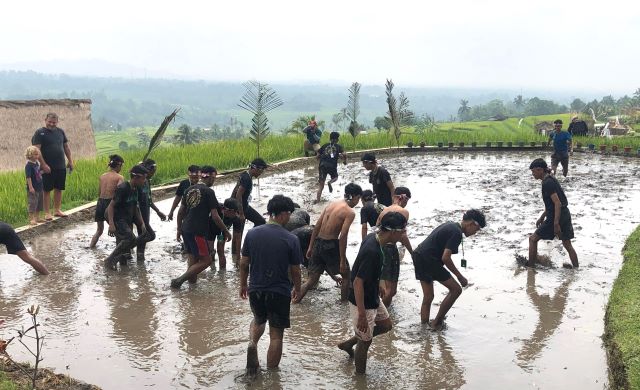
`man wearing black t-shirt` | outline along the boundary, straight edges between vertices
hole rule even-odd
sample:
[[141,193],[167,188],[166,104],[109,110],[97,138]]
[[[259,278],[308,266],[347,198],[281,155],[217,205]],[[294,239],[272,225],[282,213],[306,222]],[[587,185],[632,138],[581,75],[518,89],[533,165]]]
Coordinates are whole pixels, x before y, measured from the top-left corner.
[[[219,213],[222,219],[224,226],[229,230],[231,229],[234,222],[238,217],[239,203],[235,198],[227,198],[223,203],[219,210]],[[211,217],[209,221],[211,231],[211,235],[209,239],[211,240],[211,248],[213,248],[213,241],[216,240],[216,246],[219,262],[219,266],[221,269],[226,267],[226,258],[224,251],[225,238],[224,233],[215,223]],[[212,262],[211,267],[214,268],[216,250],[212,250],[211,253]]]
[[321,195],[324,188],[327,175],[331,176],[331,180],[327,183],[330,192],[333,192],[332,184],[338,179],[337,167],[339,158],[342,158],[344,164],[346,165],[346,155],[342,146],[343,145],[338,144],[339,134],[338,132],[332,132],[330,135],[330,143],[325,144],[319,149],[317,157],[319,160],[319,168],[318,166],[319,176],[316,203],[320,202]]
[[252,221],[255,227],[266,223],[265,219],[254,209],[249,205],[249,201],[253,186],[252,178],[256,178],[260,176],[267,167],[267,163],[261,158],[256,158],[250,164],[247,171],[242,172],[235,187],[232,192],[231,197],[237,199],[240,204],[240,208],[238,217],[233,225],[232,257],[234,261],[238,261],[240,254],[242,236],[246,220]]
[[[134,247],[146,239],[146,226],[142,217],[138,204],[138,189],[144,185],[148,171],[144,165],[140,164],[133,167],[130,171],[130,180],[122,183],[117,186],[114,196],[108,207],[106,212],[109,225],[108,236],[115,236],[117,244],[115,249],[105,260],[105,266],[116,269],[118,260],[121,260],[121,256],[128,252]],[[140,234],[136,237],[131,228],[134,222],[140,226]]]
[[215,167],[205,166],[201,170],[201,183],[192,186],[187,189],[183,197],[177,218],[177,241],[184,240],[184,245],[189,257],[187,272],[171,281],[171,287],[179,289],[184,282],[196,283],[198,274],[210,266],[212,261],[207,238],[212,236],[209,221],[210,217],[223,234],[227,242],[232,238],[218,213],[219,205],[215,193],[211,187],[215,179]]
[[[150,210],[153,209],[161,220],[162,221],[166,221],[166,215],[160,211],[153,201],[151,190],[150,180],[156,172],[157,168],[157,165],[153,159],[147,159],[142,163],[148,171],[147,178],[142,186],[138,190],[139,206],[143,221],[144,221],[146,230],[146,239],[137,245],[136,253],[137,261],[140,262],[144,262],[145,260],[146,243],[155,240],[156,236],[155,232],[150,224]],[[141,227],[137,225],[138,234],[141,235]]]
[[188,178],[181,181],[178,186],[175,193],[175,197],[173,202],[169,213],[167,217],[169,220],[173,220],[174,211],[180,203],[186,189],[193,185],[197,184],[200,179],[200,167],[196,165],[192,165],[188,167]]
[[[414,251],[412,257],[415,270],[416,279],[420,281],[423,292],[423,299],[421,309],[421,323],[429,323],[432,330],[442,330],[445,316],[462,292],[462,287],[467,286],[468,282],[456,267],[451,259],[451,255],[458,253],[458,248],[463,239],[463,235],[468,237],[473,235],[486,226],[486,221],[483,213],[478,210],[472,209],[464,213],[461,223],[447,222],[437,227]],[[434,320],[429,321],[430,307],[434,297],[433,280],[438,281],[448,289],[448,293],[441,303],[439,310]],[[460,284],[454,280],[449,270],[456,276]]]
[[[355,336],[338,344],[339,348],[347,352],[350,356],[355,358],[356,373],[364,374],[366,370],[367,353],[373,337],[387,332],[393,327],[385,306],[379,297],[379,285],[384,255],[382,247],[389,244],[395,244],[400,239],[406,228],[406,219],[401,213],[391,212],[383,216],[378,233],[369,234],[362,243],[352,269],[350,280],[349,292],[350,312],[355,332]],[[355,344],[355,354],[353,349]]]
[[545,210],[536,223],[537,230],[529,237],[529,259],[526,266],[534,266],[537,259],[537,244],[539,240],[553,240],[556,236],[561,240],[570,257],[571,264],[566,263],[562,265],[566,268],[573,268],[579,266],[578,257],[572,245],[571,241],[574,237],[574,233],[567,199],[558,181],[551,175],[551,171],[544,160],[540,158],[533,161],[530,165],[530,169],[534,178],[538,180],[542,180],[542,196],[545,207]]
[[375,194],[370,190],[363,190],[361,198],[362,206],[363,206],[360,211],[361,229],[362,240],[363,242],[368,233],[368,228],[373,227],[377,225],[377,221],[381,211],[385,208],[385,206],[375,202]]
[[392,203],[392,194],[394,193],[395,189],[393,182],[388,171],[382,166],[377,163],[375,154],[371,153],[365,153],[361,158],[364,168],[369,171],[369,181],[372,185],[374,194],[379,203],[385,206],[390,206]]
[[[50,212],[50,192],[54,190],[54,215],[60,217],[68,216],[61,211],[62,196],[62,192],[65,188],[67,168],[71,171],[74,166],[68,141],[64,131],[57,127],[58,121],[58,116],[54,113],[48,113],[45,119],[45,127],[38,129],[32,137],[32,144],[40,149],[40,163],[43,174],[43,198],[45,215],[45,219],[51,220],[52,216]],[[65,165],[65,155],[67,160]]]

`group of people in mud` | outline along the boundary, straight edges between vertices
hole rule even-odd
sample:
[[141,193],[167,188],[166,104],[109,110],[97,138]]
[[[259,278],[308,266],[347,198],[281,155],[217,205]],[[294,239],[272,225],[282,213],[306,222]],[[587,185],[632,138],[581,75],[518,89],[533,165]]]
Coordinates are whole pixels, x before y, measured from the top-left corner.
[[[410,188],[395,186],[390,173],[378,161],[374,153],[367,152],[361,155],[361,165],[368,171],[371,188],[364,190],[359,184],[349,183],[344,188],[342,198],[328,203],[312,227],[308,215],[289,196],[278,194],[269,199],[266,209],[267,220],[250,205],[253,183],[269,166],[262,158],[255,158],[239,176],[229,198],[220,203],[213,188],[218,172],[212,165],[187,167],[187,178],[178,185],[169,215],[162,213],[153,203],[149,182],[158,169],[155,161],[148,159],[131,167],[127,180],[120,174],[125,162],[121,156],[110,155],[107,172],[99,178],[99,197],[95,210],[96,232],[89,245],[94,248],[104,230],[104,222],[108,222],[108,235],[116,237],[116,246],[104,262],[106,267],[116,269],[132,259],[131,251],[136,247],[136,260],[145,261],[145,245],[156,237],[150,222],[150,211],[154,210],[162,221],[175,219],[177,240],[182,242],[188,260],[186,272],[170,281],[171,288],[180,289],[184,282],[196,284],[199,274],[208,268],[217,254],[220,268],[226,267],[225,243],[231,241],[231,255],[240,272],[239,296],[248,299],[253,316],[247,353],[247,373],[255,373],[259,366],[257,345],[269,321],[270,342],[267,358],[268,368],[278,367],[282,354],[284,330],[290,327],[290,303],[300,303],[325,272],[335,280],[341,291],[341,300],[348,301],[355,335],[337,345],[354,359],[357,373],[366,372],[367,352],[373,338],[390,330],[392,322],[387,309],[392,303],[397,290],[401,259],[398,243],[411,255],[416,277],[423,291],[420,314],[421,321],[435,331],[442,330],[446,315],[469,282],[451,259],[462,248],[461,268],[466,267],[463,240],[485,227],[487,223],[482,210],[470,209],[462,213],[460,220],[446,222],[437,227],[414,248],[407,235],[409,213],[406,207],[412,197]],[[542,158],[535,159],[529,167],[534,178],[542,181],[543,213],[536,222],[536,229],[529,239],[528,266],[536,263],[538,241],[559,238],[567,250],[573,267],[578,267],[578,258],[571,244],[573,229],[567,199],[553,171],[566,158],[562,149],[570,147],[571,137],[564,136],[560,125],[553,140],[555,147],[551,170]],[[338,178],[337,166],[340,159],[345,165],[347,157],[336,133],[331,133],[329,143],[319,146],[320,134],[314,122],[306,130],[305,153],[312,153],[318,160],[318,189],[315,201],[319,202],[328,176],[329,192]],[[6,245],[9,253],[16,254],[42,274],[47,272],[43,264],[28,253],[13,229],[5,223],[0,223],[0,241]],[[349,230],[356,217],[355,207],[360,203],[361,243],[354,263],[348,264],[347,249]],[[449,290],[433,320],[430,315],[435,280]],[[290,221],[301,216],[306,221],[291,232]],[[252,221],[253,226],[242,240],[246,220]],[[307,276],[303,284],[301,264],[306,268]]]

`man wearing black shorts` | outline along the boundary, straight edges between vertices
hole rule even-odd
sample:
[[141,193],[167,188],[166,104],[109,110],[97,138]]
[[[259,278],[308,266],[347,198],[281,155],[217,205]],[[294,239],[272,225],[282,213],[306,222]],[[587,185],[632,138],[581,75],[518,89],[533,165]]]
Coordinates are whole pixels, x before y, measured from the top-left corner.
[[[405,231],[407,220],[402,214],[395,212],[389,212],[382,218],[379,231],[368,235],[362,243],[353,266],[350,279],[349,296],[351,318],[354,328],[355,336],[338,344],[338,348],[347,352],[350,356],[355,358],[356,374],[364,374],[366,370],[367,353],[373,337],[388,332],[393,327],[385,306],[379,296],[379,285],[384,256],[382,247],[386,245],[395,245]],[[355,354],[352,348],[356,345]]]
[[374,153],[365,153],[361,158],[364,168],[369,171],[369,181],[372,185],[374,194],[379,203],[385,206],[390,206],[392,203],[392,195],[395,190],[394,184],[388,171],[382,166],[378,164]]
[[198,183],[200,179],[200,167],[196,165],[192,165],[188,167],[188,178],[181,181],[176,189],[174,200],[171,207],[170,211],[167,217],[169,220],[173,220],[174,210],[179,206],[184,193],[189,187]]
[[319,168],[318,166],[319,176],[316,203],[320,202],[321,195],[324,188],[327,175],[331,176],[328,186],[330,192],[333,192],[332,184],[338,179],[337,167],[339,158],[342,158],[344,164],[346,165],[346,155],[342,146],[343,145],[338,144],[339,134],[338,132],[331,132],[330,137],[330,143],[325,144],[318,150]]
[[[224,225],[229,231],[238,217],[238,211],[240,207],[239,202],[233,198],[227,198],[219,210],[219,213],[222,219]],[[219,262],[219,266],[221,269],[226,267],[226,258],[224,251],[225,238],[224,233],[215,223],[211,217],[210,219],[211,238],[212,244],[215,239]],[[216,250],[212,250],[211,256],[212,260],[211,268],[214,266]]]
[[1,221],[0,222],[0,244],[6,245],[7,253],[12,255],[16,255],[40,274],[48,276],[49,272],[45,265],[39,260],[31,255],[26,249],[23,243],[11,226]]
[[[65,188],[67,168],[71,171],[74,166],[68,141],[64,131],[57,127],[58,121],[58,116],[54,113],[48,113],[45,119],[45,127],[38,129],[32,138],[32,144],[40,149],[40,163],[43,174],[43,197],[45,216],[45,220],[51,220],[52,216],[50,212],[50,192],[54,190],[54,215],[58,217],[67,217],[61,210],[62,196],[62,192]],[[65,155],[67,160],[65,165]]]
[[[247,353],[247,374],[254,375],[259,367],[257,344],[265,330],[265,323],[269,320],[270,342],[267,357],[267,368],[277,368],[282,355],[284,328],[290,328],[290,300],[299,296],[301,285],[301,275],[300,266],[302,255],[298,239],[284,228],[294,209],[293,200],[282,195],[275,195],[268,203],[269,223],[250,229],[245,238],[240,265],[240,298],[249,300],[253,318],[250,327],[250,337]],[[249,275],[249,285],[246,284]]]
[[548,167],[544,159],[536,159],[530,165],[530,169],[534,178],[538,180],[542,180],[542,196],[545,207],[545,210],[536,223],[537,230],[529,237],[529,259],[527,263],[528,266],[534,266],[537,256],[537,245],[539,240],[553,240],[556,236],[561,240],[570,257],[571,263],[562,264],[566,268],[579,267],[578,257],[572,245],[571,241],[574,237],[574,233],[567,199],[558,181],[551,175],[551,171]]
[[177,289],[187,280],[191,283],[196,283],[198,274],[211,265],[210,249],[207,240],[213,238],[209,222],[210,218],[222,233],[227,241],[231,240],[231,235],[224,224],[218,211],[219,205],[215,193],[211,187],[215,179],[215,168],[211,166],[202,166],[201,171],[201,182],[188,188],[183,196],[177,219],[177,241],[184,240],[184,246],[189,258],[187,271],[179,277],[171,280],[171,287]]
[[[153,201],[151,189],[150,180],[156,172],[157,168],[155,161],[151,159],[146,159],[143,164],[149,172],[143,186],[138,189],[139,193],[139,206],[143,221],[144,221],[146,230],[146,240],[144,240],[137,245],[136,253],[137,261],[140,262],[145,262],[145,253],[147,241],[148,242],[155,240],[156,236],[155,232],[150,224],[150,210],[153,209],[161,220],[162,221],[166,221],[166,215],[160,211]],[[137,229],[139,236],[141,233],[141,227],[137,225]]]
[[242,236],[246,220],[252,221],[255,227],[266,223],[265,219],[254,209],[249,205],[249,201],[253,186],[252,178],[256,178],[260,176],[267,167],[267,163],[261,158],[256,158],[250,164],[247,171],[242,172],[235,187],[232,192],[231,197],[237,199],[241,206],[236,220],[233,225],[232,257],[234,261],[237,261],[240,255]]
[[[433,330],[442,330],[445,316],[462,292],[462,287],[467,286],[468,281],[458,270],[451,259],[451,255],[458,253],[458,248],[463,239],[463,235],[468,237],[473,235],[486,226],[486,221],[483,213],[478,210],[472,209],[465,212],[461,223],[447,222],[437,227],[414,251],[412,257],[415,270],[416,279],[420,281],[423,292],[423,299],[421,309],[421,323],[428,323]],[[438,281],[449,290],[442,302],[435,319],[429,322],[430,307],[434,297],[433,280]],[[445,266],[458,278],[459,284],[455,281]]]
[[[117,245],[113,251],[105,260],[105,266],[116,270],[118,261],[120,261],[126,264],[123,255],[140,243],[146,240],[146,228],[138,204],[138,189],[144,185],[148,171],[144,165],[139,164],[131,168],[130,173],[130,180],[117,185],[114,197],[107,208],[107,219],[109,223],[109,236],[115,236]],[[133,233],[132,228],[134,222],[142,228],[137,238]]]
[[363,190],[361,198],[362,206],[363,206],[360,211],[361,231],[362,239],[363,242],[368,233],[368,228],[371,227],[372,228],[377,225],[377,221],[379,216],[381,212],[385,207],[385,206],[375,202],[375,194],[370,190]]

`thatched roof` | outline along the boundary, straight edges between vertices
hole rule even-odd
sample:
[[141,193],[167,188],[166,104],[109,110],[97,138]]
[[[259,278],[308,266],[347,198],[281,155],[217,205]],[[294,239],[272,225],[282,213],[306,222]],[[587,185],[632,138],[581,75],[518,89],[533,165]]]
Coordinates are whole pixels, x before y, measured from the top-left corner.
[[58,126],[64,130],[69,141],[73,159],[96,157],[96,148],[91,121],[91,99],[46,99],[44,100],[0,100],[0,140],[0,170],[23,169],[25,162],[24,151],[31,143],[31,139],[36,130],[44,126],[46,114],[52,112],[57,114],[59,118]]

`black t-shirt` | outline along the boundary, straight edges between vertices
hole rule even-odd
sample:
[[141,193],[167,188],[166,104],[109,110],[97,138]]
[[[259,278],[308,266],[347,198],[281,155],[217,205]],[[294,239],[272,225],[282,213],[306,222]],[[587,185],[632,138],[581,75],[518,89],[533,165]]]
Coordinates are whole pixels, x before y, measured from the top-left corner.
[[303,255],[305,254],[309,247],[311,237],[314,227],[309,225],[305,225],[307,226],[302,226],[295,229],[290,232],[295,235],[299,240]]
[[151,189],[150,185],[149,180],[146,180],[142,187],[138,188],[139,193],[138,198],[139,202],[139,206],[141,210],[150,208],[150,206],[152,202],[151,193]]
[[320,160],[319,165],[332,168],[337,168],[339,156],[340,154],[344,153],[344,149],[340,144],[334,143],[326,143],[319,149]]
[[199,184],[188,187],[182,199],[182,204],[186,207],[186,212],[182,224],[182,231],[188,233],[206,237],[211,237],[211,233],[209,227],[210,213],[212,209],[218,210],[219,206],[214,190],[199,182]]
[[370,233],[362,242],[351,272],[351,280],[348,300],[356,306],[355,294],[353,284],[357,276],[364,281],[364,301],[365,309],[376,309],[379,305],[379,282],[381,274],[383,262],[383,253],[374,233]]
[[243,209],[247,208],[249,199],[252,189],[252,179],[250,174],[245,170],[239,177],[238,181],[232,192],[231,197],[235,198],[240,185],[244,188],[244,192],[242,197],[242,201]]
[[[25,172],[26,178],[31,178],[32,185],[35,191],[43,191],[43,182],[39,164],[37,161],[35,162],[28,161],[25,166]],[[27,186],[27,192],[28,190],[28,184]]]
[[176,190],[175,195],[180,197],[184,196],[185,191],[192,185],[189,179],[185,179],[180,182]]
[[42,156],[47,165],[49,165],[51,169],[66,169],[66,163],[63,145],[68,142],[65,132],[62,129],[58,128],[51,130],[45,127],[44,127],[37,130],[32,138],[32,145],[40,145]]
[[361,220],[361,224],[368,223],[370,227],[376,226],[378,217],[380,213],[384,208],[385,206],[378,203],[371,202],[367,202],[362,208],[360,212]]
[[114,220],[122,220],[128,223],[132,223],[134,220],[136,209],[138,206],[138,190],[131,186],[130,182],[125,181],[117,186],[116,189],[113,200],[114,206]]
[[457,223],[451,222],[447,222],[437,227],[436,227],[422,243],[413,251],[421,256],[433,261],[436,261],[442,264],[442,259],[445,249],[451,250],[452,254],[458,253],[458,248],[462,240],[462,227]]
[[373,190],[379,203],[389,207],[392,203],[392,195],[386,183],[391,180],[389,172],[382,166],[378,166],[377,169],[373,170],[369,173],[369,182],[372,184]]
[[[222,230],[216,225],[212,217],[209,217],[209,224],[210,234],[204,238],[208,240],[214,240],[218,236],[222,234]],[[224,216],[221,208],[219,208],[218,213],[227,229],[230,229],[234,222],[237,217],[230,217]]]
[[552,194],[556,193],[561,203],[561,207],[567,207],[568,203],[567,199],[559,183],[556,178],[548,174],[542,181],[542,194],[544,205],[545,203],[546,217],[548,219],[553,220],[555,212],[555,207],[551,197]]

